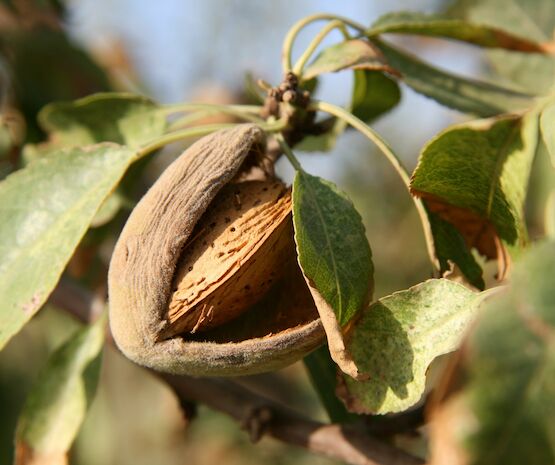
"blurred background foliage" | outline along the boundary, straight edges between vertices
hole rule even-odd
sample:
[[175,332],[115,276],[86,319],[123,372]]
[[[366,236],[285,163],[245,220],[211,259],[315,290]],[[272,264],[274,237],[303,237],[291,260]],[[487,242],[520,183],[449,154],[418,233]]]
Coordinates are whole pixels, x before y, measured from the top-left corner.
[[[162,102],[199,101],[218,103],[249,101],[244,89],[244,76],[247,71],[274,84],[280,81],[280,47],[285,32],[298,19],[319,11],[335,12],[368,25],[384,12],[407,9],[430,12],[446,9],[450,2],[438,0],[393,0],[388,2],[288,0],[282,2],[166,0],[157,2],[122,0],[75,0],[71,1],[3,0],[0,4],[0,179],[21,166],[32,153],[20,153],[24,142],[41,143],[44,137],[36,122],[37,111],[50,101],[69,100],[104,90],[124,90],[140,92]],[[70,458],[73,464],[224,464],[317,464],[329,461],[264,438],[261,446],[253,446],[230,419],[201,407],[197,418],[187,427],[177,402],[166,387],[110,349],[106,350],[99,392]],[[299,154],[306,170],[332,180],[349,193],[363,217],[374,257],[377,298],[427,279],[429,271],[423,239],[413,205],[393,171],[372,146],[358,134],[347,132],[331,152]],[[12,463],[13,435],[17,417],[29,387],[49,354],[79,325],[71,318],[50,304],[0,354],[0,464]],[[464,117],[404,88],[401,104],[374,124],[412,170],[421,146],[440,130]],[[483,78],[496,67],[510,66],[498,53],[488,62],[485,54],[469,46],[424,38],[408,38],[399,42],[444,69]],[[68,274],[101,289],[117,229],[125,218],[125,210],[118,221],[92,229],[73,257]],[[267,385],[267,393],[320,418],[325,418],[301,364],[259,380]],[[120,200],[128,208],[178,152],[174,146],[134,166],[122,188]],[[541,234],[540,204],[553,181],[545,176],[551,171],[540,167],[548,157],[540,157],[533,178],[529,212],[532,236]],[[345,104],[351,92],[351,77],[347,74],[324,76],[317,91],[334,103]],[[319,26],[311,25],[300,37],[297,52],[306,46]],[[422,452],[422,441],[410,437],[398,439],[415,451]],[[292,180],[292,169],[281,161],[277,170],[286,181]],[[521,87],[526,88],[526,76],[519,76]],[[332,34],[327,44],[340,37]]]

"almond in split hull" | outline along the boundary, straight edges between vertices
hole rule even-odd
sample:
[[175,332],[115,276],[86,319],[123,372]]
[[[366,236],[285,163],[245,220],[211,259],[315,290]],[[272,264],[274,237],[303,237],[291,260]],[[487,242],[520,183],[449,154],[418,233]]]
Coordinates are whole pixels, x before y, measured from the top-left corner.
[[246,181],[238,184],[229,184],[222,189],[196,226],[189,242],[184,247],[174,279],[174,291],[171,297],[167,318],[169,325],[161,335],[162,339],[182,333],[204,331],[223,324],[237,317],[261,299],[281,276],[284,265],[294,252],[291,212],[291,191],[278,181]]

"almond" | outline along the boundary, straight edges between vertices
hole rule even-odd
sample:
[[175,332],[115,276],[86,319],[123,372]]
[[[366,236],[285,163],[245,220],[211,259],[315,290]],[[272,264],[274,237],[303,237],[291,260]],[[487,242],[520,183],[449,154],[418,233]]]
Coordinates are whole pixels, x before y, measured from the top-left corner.
[[174,290],[169,306],[168,319],[171,325],[163,332],[163,337],[173,336],[179,333],[202,331],[225,323],[238,316],[262,298],[276,281],[282,277],[285,262],[294,254],[291,214],[291,194],[284,184],[277,181],[247,181],[225,186],[216,197],[197,225],[181,256],[174,279]]
[[276,180],[250,181],[254,169],[263,174],[270,172],[258,164],[265,153],[265,133],[254,124],[242,124],[199,139],[168,167],[133,210],[116,244],[109,268],[109,298],[110,326],[115,342],[126,356],[137,363],[165,372],[198,376],[238,376],[274,370],[298,360],[323,343],[325,335],[315,306],[297,263],[293,238],[290,191]]

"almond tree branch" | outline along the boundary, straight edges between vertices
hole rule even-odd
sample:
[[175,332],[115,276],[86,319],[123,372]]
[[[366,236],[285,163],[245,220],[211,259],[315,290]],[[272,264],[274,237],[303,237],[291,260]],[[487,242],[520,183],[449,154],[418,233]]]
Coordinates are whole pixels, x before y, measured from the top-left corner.
[[403,451],[376,439],[353,427],[334,424],[327,425],[306,418],[294,411],[269,399],[254,393],[228,380],[204,378],[194,378],[157,373],[157,375],[171,386],[179,398],[202,403],[235,419],[251,433],[251,439],[256,440],[265,434],[287,443],[305,448],[313,452],[354,465],[413,465],[425,463],[421,460]]
[[[252,440],[256,441],[264,435],[273,437],[285,443],[302,447],[314,453],[319,454],[354,465],[422,465],[424,461],[373,437],[354,427],[334,424],[328,425],[306,418],[282,404],[254,392],[230,379],[208,378],[197,378],[171,375],[148,370],[171,387],[182,404],[198,402],[232,417],[245,429],[249,432]],[[98,310],[98,299],[89,291],[62,278],[50,299],[56,306],[68,312],[81,321],[89,322]]]

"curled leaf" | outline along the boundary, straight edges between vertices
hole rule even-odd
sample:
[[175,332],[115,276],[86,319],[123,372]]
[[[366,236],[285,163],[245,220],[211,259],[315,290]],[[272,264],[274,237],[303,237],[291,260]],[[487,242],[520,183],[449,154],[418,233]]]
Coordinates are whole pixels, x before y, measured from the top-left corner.
[[351,111],[353,115],[366,122],[370,122],[392,109],[399,103],[401,96],[399,87],[395,81],[379,71],[359,70],[354,70],[354,79],[353,92],[351,104]]
[[423,150],[411,182],[411,190],[414,195],[423,198],[429,210],[456,227],[464,238],[469,248],[475,248],[488,259],[497,259],[499,264],[499,278],[504,277],[508,263],[508,254],[505,246],[520,247],[526,243],[527,237],[523,210],[529,175],[538,140],[538,117],[536,112],[530,112],[523,117],[511,116],[462,124],[448,129],[430,142]]
[[16,465],[44,464],[55,465],[67,463],[66,457],[84,419],[95,393],[100,369],[100,354],[103,346],[106,327],[106,317],[101,317],[98,322],[79,331],[52,354],[45,368],[37,380],[29,395],[18,423],[16,437]]
[[363,312],[354,325],[347,343],[347,347],[360,371],[368,375],[366,380],[358,381],[344,375],[339,378],[338,393],[351,412],[381,414],[406,410],[419,401],[424,391],[426,370],[431,362],[438,356],[455,350],[476,313],[476,294],[461,285],[445,279],[438,279],[424,282],[405,291],[401,291],[380,299]]

